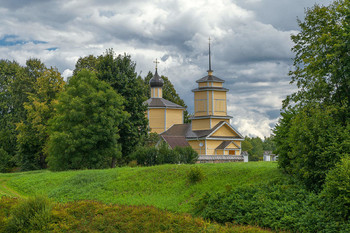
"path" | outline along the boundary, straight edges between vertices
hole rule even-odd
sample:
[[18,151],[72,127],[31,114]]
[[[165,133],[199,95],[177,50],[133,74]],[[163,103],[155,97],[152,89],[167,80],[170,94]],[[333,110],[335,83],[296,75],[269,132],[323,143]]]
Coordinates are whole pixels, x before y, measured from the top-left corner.
[[24,198],[24,196],[23,196],[17,192],[6,185],[7,179],[5,178],[0,178],[0,197],[2,196],[6,196],[15,197]]

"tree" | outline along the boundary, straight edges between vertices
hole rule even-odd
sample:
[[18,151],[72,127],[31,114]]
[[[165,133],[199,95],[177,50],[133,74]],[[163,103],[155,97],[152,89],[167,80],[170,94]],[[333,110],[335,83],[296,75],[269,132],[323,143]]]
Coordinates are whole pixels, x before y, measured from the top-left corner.
[[104,168],[115,165],[115,160],[121,156],[121,148],[118,142],[119,136],[119,127],[127,118],[127,114],[123,110],[123,98],[118,94],[105,82],[98,80],[95,73],[85,70],[78,72],[71,78],[66,86],[65,90],[61,93],[55,106],[56,111],[55,115],[49,122],[49,134],[50,136],[48,144],[48,164],[50,169],[55,170],[81,169]]
[[349,52],[350,46],[348,42],[350,38],[350,12],[348,0],[338,0],[327,6],[315,6],[306,10],[306,16],[304,21],[297,20],[301,30],[298,34],[291,36],[295,44],[292,50],[296,54],[294,60],[294,70],[290,71],[291,83],[295,83],[299,90],[286,98],[283,103],[282,116],[274,130],[276,147],[276,151],[279,156],[279,166],[285,171],[296,177],[306,185],[310,190],[320,191],[324,182],[327,172],[334,167],[341,157],[349,151],[347,129],[350,122],[350,56]]
[[26,110],[26,120],[17,124],[17,129],[18,133],[17,138],[18,144],[17,146],[18,150],[17,155],[19,164],[22,170],[29,170],[42,169],[47,167],[46,161],[46,154],[44,149],[48,139],[47,124],[49,119],[52,118],[54,111],[53,104],[56,99],[58,94],[64,88],[64,81],[57,69],[52,68],[48,69],[41,63],[44,68],[34,71],[38,76],[35,81],[33,86],[34,92],[28,94],[28,102],[23,103]]
[[[328,105],[349,106],[350,102],[350,45],[348,42],[350,39],[350,9],[348,0],[335,1],[327,7],[315,5],[314,7],[307,9],[304,23],[298,19],[298,23],[301,30],[298,34],[290,36],[295,44],[292,50],[296,55],[294,59],[294,70],[290,71],[291,83],[296,83],[299,89],[297,92],[287,97],[284,103],[284,108],[292,106],[296,103],[302,106],[312,102],[316,102]],[[348,107],[344,112],[340,113],[339,118],[344,125],[349,118],[350,108]]]
[[9,170],[16,165],[16,161],[15,157],[17,149],[17,137],[16,124],[26,119],[26,111],[23,104],[28,101],[28,95],[33,92],[33,84],[36,78],[35,72],[35,68],[38,64],[38,59],[29,59],[26,63],[26,67],[22,67],[16,61],[0,60],[0,146],[3,150],[2,154],[6,154],[6,163]]
[[[175,88],[169,79],[165,76],[161,76],[164,82],[163,89],[162,94],[163,92],[163,98],[179,105],[185,108],[184,115],[184,123],[188,123],[190,122],[189,117],[189,115],[186,109],[187,109],[187,105],[185,103],[180,97],[176,91]],[[145,89],[145,95],[148,97],[146,98],[150,98],[150,88],[149,84],[150,80],[153,76],[152,72],[149,72],[147,76],[145,77],[144,82],[145,86],[144,91]]]
[[115,56],[114,51],[110,49],[103,55],[96,57],[92,56],[92,55],[79,59],[76,65],[74,73],[76,73],[83,68],[87,68],[96,73],[97,78],[110,84],[115,91],[124,97],[124,110],[129,113],[129,118],[124,119],[119,126],[119,131],[120,137],[118,140],[122,148],[122,156],[119,160],[119,163],[128,163],[130,160],[129,156],[137,145],[139,145],[146,136],[148,124],[145,114],[148,107],[142,103],[146,100],[143,88],[143,80],[135,71],[136,64],[132,61],[130,55],[121,55]]

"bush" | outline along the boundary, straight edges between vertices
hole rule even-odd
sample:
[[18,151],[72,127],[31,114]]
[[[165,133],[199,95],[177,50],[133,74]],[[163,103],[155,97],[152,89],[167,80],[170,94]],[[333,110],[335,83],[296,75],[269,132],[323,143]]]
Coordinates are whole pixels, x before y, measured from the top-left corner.
[[205,177],[205,175],[203,171],[200,167],[196,166],[193,167],[192,166],[186,176],[190,184],[194,184],[202,181]]
[[350,157],[344,157],[339,164],[337,164],[335,168],[328,173],[326,179],[324,189],[322,193],[325,197],[328,203],[329,211],[339,218],[344,220],[348,220],[350,216]]
[[15,206],[10,213],[10,217],[5,228],[5,232],[11,232],[30,231],[40,231],[47,230],[51,217],[51,211],[52,207],[51,203],[48,198],[38,196],[24,200]]
[[188,146],[189,147],[175,147],[174,150],[177,153],[179,162],[181,163],[188,164],[194,164],[198,159],[198,154],[192,147]]
[[162,143],[157,147],[140,147],[135,150],[135,152],[130,155],[130,158],[137,161],[137,164],[144,166],[151,166],[163,164],[181,164],[179,163],[187,164],[191,164],[196,162],[198,158],[198,153],[190,147],[177,147],[174,149],[169,148],[168,144]]
[[[78,201],[61,204],[57,204],[53,206],[51,219],[49,223],[49,228],[37,230],[23,227],[22,232],[126,232],[194,232],[218,232],[222,233],[229,232],[270,232],[256,227],[246,226],[239,226],[231,224],[224,226],[215,223],[211,223],[201,218],[195,218],[187,214],[176,214],[150,206],[136,206],[118,205],[112,204],[108,205],[93,201]],[[0,198],[0,232],[4,232],[3,226],[7,219],[9,210],[19,200],[8,198]]]
[[277,231],[306,232],[347,232],[350,228],[350,221],[343,221],[335,218],[329,211],[327,207],[328,203],[322,196],[310,192],[300,186],[288,180],[277,180],[266,184],[243,187],[234,190],[212,194],[207,193],[198,201],[194,204],[194,213],[202,217],[222,223],[231,222],[239,224],[257,225],[261,227],[266,227]]

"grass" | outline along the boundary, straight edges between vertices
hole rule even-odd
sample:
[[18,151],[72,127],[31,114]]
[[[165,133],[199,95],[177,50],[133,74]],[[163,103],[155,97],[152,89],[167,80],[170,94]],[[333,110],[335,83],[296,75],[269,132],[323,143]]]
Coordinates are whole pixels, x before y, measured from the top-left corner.
[[[23,230],[26,232],[126,232],[219,232],[251,233],[256,232],[266,233],[270,231],[256,227],[250,226],[233,225],[233,224],[220,225],[197,217],[193,217],[187,214],[176,214],[153,207],[147,206],[108,205],[94,201],[82,201],[63,203],[50,204],[50,212],[43,211],[34,204],[42,202],[42,199],[22,200],[4,197],[0,199],[0,232],[15,232]],[[42,216],[44,220],[39,222],[32,218],[28,219],[28,210],[32,210],[33,214]],[[10,224],[15,222],[21,224],[25,224],[25,228],[15,224]]]
[[[108,204],[135,205],[153,206],[165,210],[181,213],[191,213],[193,202],[202,196],[206,192],[212,193],[231,189],[238,186],[253,185],[268,182],[269,180],[281,177],[282,175],[277,168],[277,163],[269,162],[253,162],[249,163],[202,164],[190,165],[165,165],[150,167],[125,167],[112,169],[100,170],[69,171],[63,172],[38,171],[6,174],[0,174],[0,195],[16,197],[24,196],[44,195],[55,201],[63,203],[78,200],[93,200]],[[205,176],[205,179],[195,184],[191,184],[188,179],[187,174],[193,166],[200,167]]]

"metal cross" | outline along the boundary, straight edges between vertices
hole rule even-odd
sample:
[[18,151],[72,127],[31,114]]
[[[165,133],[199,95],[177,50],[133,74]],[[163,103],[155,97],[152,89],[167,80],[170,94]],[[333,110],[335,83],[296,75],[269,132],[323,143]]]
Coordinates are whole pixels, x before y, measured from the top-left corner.
[[157,64],[161,63],[157,60],[157,57],[155,61],[152,62],[156,64],[156,70],[157,68]]

